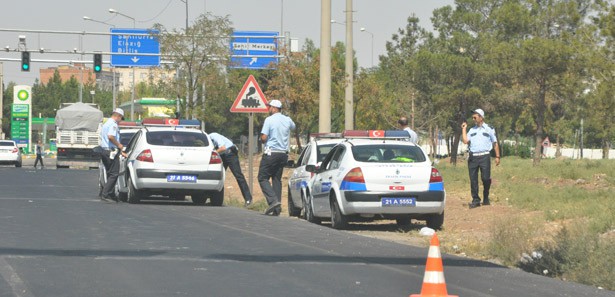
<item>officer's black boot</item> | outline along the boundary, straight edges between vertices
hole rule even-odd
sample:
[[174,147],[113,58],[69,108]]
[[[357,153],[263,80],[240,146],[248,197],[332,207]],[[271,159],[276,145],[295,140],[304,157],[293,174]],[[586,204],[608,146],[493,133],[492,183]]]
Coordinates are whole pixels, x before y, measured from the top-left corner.
[[489,194],[491,183],[491,179],[487,180],[483,180],[483,188],[484,186],[483,195],[483,201],[482,205],[490,205]]

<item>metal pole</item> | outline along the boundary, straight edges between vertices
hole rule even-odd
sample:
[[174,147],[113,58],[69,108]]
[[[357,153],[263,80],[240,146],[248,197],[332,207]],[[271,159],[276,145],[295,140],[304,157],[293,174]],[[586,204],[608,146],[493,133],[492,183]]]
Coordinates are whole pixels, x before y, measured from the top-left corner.
[[283,27],[284,21],[284,0],[281,0],[281,12],[280,29],[280,35],[283,35],[284,33],[284,25]]
[[353,122],[353,76],[354,74],[353,63],[353,5],[352,0],[346,0],[346,50],[345,65],[346,77],[347,81],[345,91],[345,130],[353,130],[354,123]]
[[583,159],[584,142],[583,129],[584,124],[584,120],[585,119],[581,118],[580,125],[580,147],[579,145],[580,151],[580,159]]
[[112,102],[113,110],[115,110],[117,105],[116,104],[116,77],[114,67],[111,67],[112,75]]
[[[134,121],[134,110],[135,90],[135,69],[133,65],[132,70],[132,86],[131,95],[130,114],[130,120],[133,121]],[[136,28],[136,25],[134,17],[133,20],[133,28]]]
[[248,159],[248,183],[250,190],[251,193],[253,193],[253,162],[254,140],[254,132],[253,113],[249,113],[249,124],[248,155],[247,153]]
[[[79,95],[79,102],[83,102],[83,68],[85,64],[81,64],[79,68],[80,70],[80,76]],[[82,39],[83,41],[83,37],[81,34],[79,37],[80,49],[80,51],[83,52],[83,44]],[[83,54],[81,54],[81,55],[81,59],[83,62],[84,58]]]
[[320,63],[320,89],[319,112],[319,133],[326,133],[331,131],[331,105],[330,101],[331,91],[331,0],[321,0],[321,40]]
[[185,0],[186,14],[186,18],[185,22],[186,22],[185,26],[186,30],[186,35],[188,30],[189,24],[189,13],[188,4],[188,0]]

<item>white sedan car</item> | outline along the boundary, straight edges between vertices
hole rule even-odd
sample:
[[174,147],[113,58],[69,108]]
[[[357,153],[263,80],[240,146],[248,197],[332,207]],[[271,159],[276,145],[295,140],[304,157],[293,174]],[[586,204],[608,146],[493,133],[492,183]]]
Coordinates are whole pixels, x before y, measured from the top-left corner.
[[350,138],[335,146],[319,166],[311,165],[306,166],[306,170],[315,173],[308,190],[309,191],[307,211],[309,221],[318,222],[325,218],[330,218],[334,229],[345,228],[350,221],[372,219],[395,219],[399,225],[407,225],[414,219],[425,219],[429,228],[440,229],[443,224],[446,195],[441,175],[421,148],[411,142],[399,138],[408,136],[399,134],[406,131],[379,131],[347,131],[347,137],[361,137],[359,138]]
[[319,165],[333,147],[342,141],[341,133],[325,133],[323,134],[314,134],[310,135],[311,140],[302,151],[296,163],[292,163],[293,170],[288,181],[288,210],[289,216],[301,216],[305,218],[310,214],[305,214],[310,209],[303,209],[306,200],[308,183],[314,174],[306,171],[306,165]]
[[225,173],[220,156],[215,152],[213,144],[207,134],[197,129],[182,127],[181,122],[179,126],[144,127],[135,134],[125,149],[129,157],[121,159],[119,185],[120,199],[126,200],[130,203],[138,203],[149,196],[158,195],[166,196],[174,199],[183,200],[186,195],[190,195],[194,204],[204,204],[209,197],[211,205],[222,206],[224,199],[224,189]]
[[0,164],[8,164],[13,165],[16,167],[22,167],[22,160],[21,153],[14,140],[0,140]]

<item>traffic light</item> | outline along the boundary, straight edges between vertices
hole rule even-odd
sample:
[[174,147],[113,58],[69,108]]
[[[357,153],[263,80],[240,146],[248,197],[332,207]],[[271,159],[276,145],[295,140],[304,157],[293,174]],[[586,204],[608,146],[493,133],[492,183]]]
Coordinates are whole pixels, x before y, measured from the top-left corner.
[[94,54],[94,72],[97,73],[101,72],[102,70],[102,54]]
[[30,52],[25,51],[20,54],[22,54],[21,61],[21,71],[25,71],[29,72],[30,70]]

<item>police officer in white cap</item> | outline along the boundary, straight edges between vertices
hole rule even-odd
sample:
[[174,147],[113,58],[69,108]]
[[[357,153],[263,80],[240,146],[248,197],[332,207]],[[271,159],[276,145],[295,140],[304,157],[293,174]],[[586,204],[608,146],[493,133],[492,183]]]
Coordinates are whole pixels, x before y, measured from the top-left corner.
[[[271,215],[278,216],[281,212],[281,199],[282,185],[281,181],[284,168],[288,160],[290,131],[295,129],[295,124],[290,117],[281,114],[282,104],[279,100],[271,100],[268,104],[270,116],[266,118],[261,131],[261,142],[265,144],[265,150],[259,167],[258,178],[259,183],[269,206],[265,212],[266,215]],[[269,181],[271,178],[271,185]]]
[[495,130],[483,122],[485,115],[483,109],[477,109],[473,111],[472,119],[475,121],[475,126],[471,128],[466,133],[467,123],[462,123],[462,140],[464,144],[469,144],[469,155],[468,164],[471,187],[472,202],[469,204],[469,208],[475,208],[481,206],[481,201],[478,192],[478,172],[480,168],[483,185],[483,201],[482,205],[490,205],[489,194],[491,184],[490,167],[491,169],[490,156],[490,151],[494,147],[496,156],[495,155],[496,167],[500,162],[500,152]]
[[118,124],[124,118],[124,111],[120,108],[116,108],[109,119],[105,123],[102,128],[100,136],[100,145],[102,149],[101,158],[107,170],[107,181],[104,187],[101,195],[101,199],[108,202],[111,200],[118,202],[118,198],[115,196],[114,189],[119,173],[120,159],[118,155],[120,154],[125,157],[127,156],[125,152],[123,152],[123,146],[120,142],[120,136]]

